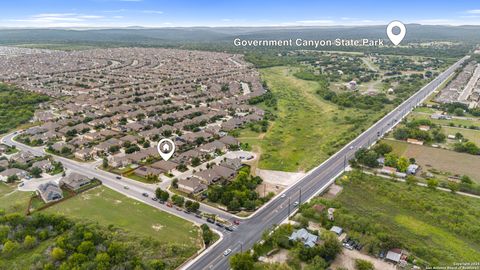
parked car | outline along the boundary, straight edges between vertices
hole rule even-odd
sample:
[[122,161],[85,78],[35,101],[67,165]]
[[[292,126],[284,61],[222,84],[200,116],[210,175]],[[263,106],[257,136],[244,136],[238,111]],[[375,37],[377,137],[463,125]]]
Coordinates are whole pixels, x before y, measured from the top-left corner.
[[157,201],[161,204],[165,204],[165,202],[161,200]]
[[214,223],[219,227],[221,228],[225,227],[224,224],[223,224],[219,222]]
[[116,179],[123,179],[119,176],[116,176]]
[[240,221],[239,220],[234,220],[233,222],[235,225],[239,225],[240,223]]
[[149,197],[148,193],[142,193],[142,196],[147,197]]
[[153,202],[154,201],[155,201],[159,200],[155,197],[152,197]]
[[202,219],[202,215],[200,214],[195,214],[195,217]]
[[228,256],[232,251],[230,248],[226,250],[225,250],[223,254],[224,256]]
[[215,223],[214,219],[210,218],[207,218],[207,222],[212,223],[212,224]]
[[169,202],[165,205],[167,205],[167,207],[173,207],[172,203]]
[[225,229],[228,231],[233,231],[234,230],[232,226],[225,226]]

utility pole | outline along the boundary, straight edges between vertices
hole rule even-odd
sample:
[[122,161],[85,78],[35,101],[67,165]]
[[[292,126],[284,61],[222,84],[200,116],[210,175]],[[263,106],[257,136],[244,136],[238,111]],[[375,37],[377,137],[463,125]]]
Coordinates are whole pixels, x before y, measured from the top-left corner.
[[288,218],[290,215],[290,197],[289,195],[288,202]]
[[302,191],[300,187],[299,196],[299,206],[301,203],[301,196],[302,192],[301,194]]

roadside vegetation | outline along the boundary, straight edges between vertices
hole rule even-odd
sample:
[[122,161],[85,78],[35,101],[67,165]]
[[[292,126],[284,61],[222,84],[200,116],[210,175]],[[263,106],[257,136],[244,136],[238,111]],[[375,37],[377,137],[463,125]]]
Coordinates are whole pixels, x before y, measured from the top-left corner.
[[0,134],[5,133],[14,128],[29,121],[33,116],[34,111],[37,105],[50,99],[46,96],[33,93],[22,90],[17,87],[1,83],[0,84]]
[[[408,184],[390,181],[380,177],[365,174],[358,171],[353,171],[340,178],[339,182],[343,187],[343,191],[335,199],[331,200],[316,198],[309,203],[301,206],[300,211],[303,217],[322,223],[323,227],[329,228],[333,225],[341,226],[345,229],[351,239],[355,239],[361,243],[365,251],[376,256],[381,252],[393,248],[405,249],[412,254],[409,260],[415,259],[418,265],[427,266],[450,265],[455,262],[475,262],[480,255],[480,240],[478,232],[480,225],[480,200]],[[334,221],[329,220],[325,211],[319,214],[311,207],[318,204],[336,208]]]

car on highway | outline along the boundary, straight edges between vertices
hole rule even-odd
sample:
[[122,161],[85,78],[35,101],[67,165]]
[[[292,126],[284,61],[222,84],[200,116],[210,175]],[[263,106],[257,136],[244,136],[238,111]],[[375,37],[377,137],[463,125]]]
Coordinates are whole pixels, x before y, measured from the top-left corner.
[[298,206],[299,202],[297,201],[296,200],[293,204],[294,207]]
[[286,197],[286,194],[283,194],[279,197],[284,198]]
[[232,251],[230,248],[226,250],[225,250],[223,254],[224,256],[228,256]]
[[120,176],[116,176],[116,179],[120,179],[118,180],[122,179]]
[[142,196],[147,197],[149,197],[148,193],[142,193]]
[[127,186],[123,186],[124,189],[128,190],[130,188]]

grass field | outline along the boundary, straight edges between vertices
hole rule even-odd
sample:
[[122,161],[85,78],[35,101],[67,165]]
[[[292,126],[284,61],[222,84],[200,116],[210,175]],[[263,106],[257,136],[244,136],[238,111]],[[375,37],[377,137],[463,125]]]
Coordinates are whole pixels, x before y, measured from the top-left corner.
[[480,200],[454,194],[430,190],[423,187],[410,187],[404,183],[393,182],[377,177],[364,175],[363,178],[351,174],[348,182],[344,183],[344,189],[334,201],[340,204],[340,210],[335,212],[337,224],[343,225],[367,231],[375,231],[374,235],[382,233],[389,236],[390,241],[412,253],[431,264],[436,265],[446,266],[456,262],[476,262],[480,256],[480,244],[474,232],[480,225]]
[[478,183],[480,183],[480,156],[476,156],[464,153],[460,153],[449,150],[442,149],[425,146],[414,145],[402,141],[384,140],[382,141],[392,146],[395,153],[401,156],[404,156],[408,158],[414,157],[417,163],[422,167],[422,170],[426,170],[433,168],[442,172],[447,172],[452,174],[465,175],[469,176]]
[[253,132],[247,128],[241,130],[239,138],[242,142],[252,145],[253,149],[261,152],[261,156],[258,168],[287,171],[306,171],[319,164],[344,145],[376,119],[381,116],[381,111],[375,114],[354,109],[341,109],[336,105],[325,101],[315,93],[319,83],[299,79],[293,76],[296,68],[286,67],[261,68],[262,78],[266,80],[269,87],[278,100],[278,110],[273,112],[277,117],[265,134],[261,134]]
[[464,137],[465,138],[472,142],[473,142],[477,145],[480,145],[480,131],[476,130],[453,127],[449,127],[445,126],[442,128],[446,135],[455,135],[457,132],[462,134]]
[[16,190],[16,184],[7,184],[0,181],[0,209],[4,209],[8,213],[19,213],[24,214],[26,211],[28,206],[28,202],[33,192],[24,192]]
[[419,119],[427,119],[429,120],[433,123],[444,126],[448,126],[452,123],[456,126],[470,127],[472,125],[476,126],[480,126],[480,120],[476,118],[468,119],[457,119],[443,120],[431,119],[429,114],[424,113],[420,112],[416,111],[418,112],[413,112],[408,116],[408,120]]
[[161,211],[120,194],[103,186],[100,186],[79,195],[78,196],[55,205],[45,210],[47,212],[62,214],[73,218],[93,221],[105,226],[113,225],[144,237],[151,237],[163,243],[176,243],[193,247],[198,247],[198,229],[193,224],[175,216]]

